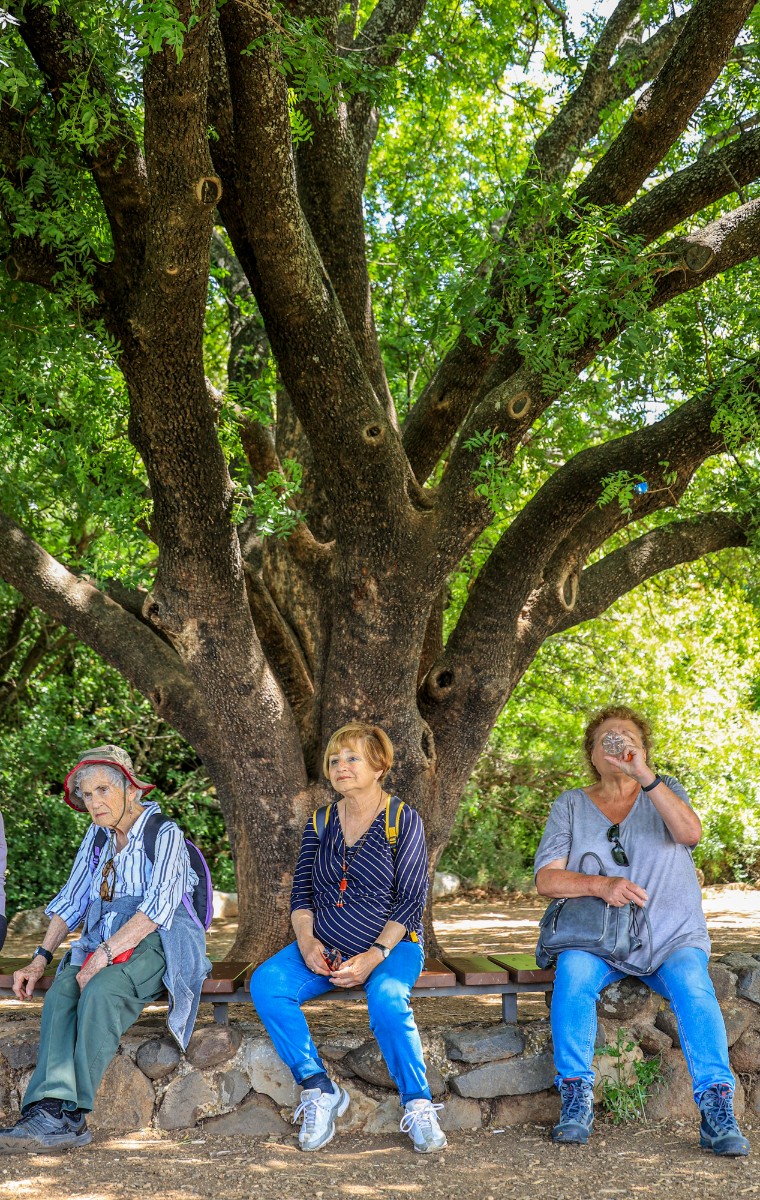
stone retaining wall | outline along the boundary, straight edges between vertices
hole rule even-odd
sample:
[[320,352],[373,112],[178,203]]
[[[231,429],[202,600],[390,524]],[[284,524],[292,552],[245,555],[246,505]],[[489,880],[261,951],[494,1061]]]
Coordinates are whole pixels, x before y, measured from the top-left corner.
[[[267,1038],[241,1024],[201,1027],[196,1031],[184,1057],[167,1035],[150,1036],[134,1031],[126,1036],[101,1085],[91,1123],[94,1128],[127,1131],[154,1125],[165,1130],[189,1129],[202,1121],[205,1135],[287,1136],[293,1132],[289,1119],[299,1092]],[[446,1103],[442,1122],[447,1131],[552,1122],[559,1113],[548,1018],[523,1023],[464,1026],[422,1034],[433,1097]],[[597,1047],[614,1042],[621,1027],[636,1044],[624,1059],[661,1054],[664,1079],[649,1098],[645,1114],[649,1120],[695,1119],[691,1085],[680,1048],[673,1014],[665,1001],[633,979],[606,988],[599,1005]],[[760,957],[734,953],[711,963],[710,972],[726,1022],[732,1064],[737,1078],[736,1111],[760,1111]],[[398,1131],[399,1101],[373,1037],[345,1033],[320,1043],[319,1050],[335,1078],[348,1089],[353,1103],[339,1125],[340,1132],[388,1133]],[[12,1121],[36,1061],[38,1043],[25,1020],[21,1029],[0,1038],[0,1106]],[[595,1060],[598,1082],[614,1075],[614,1060],[598,1051]]]

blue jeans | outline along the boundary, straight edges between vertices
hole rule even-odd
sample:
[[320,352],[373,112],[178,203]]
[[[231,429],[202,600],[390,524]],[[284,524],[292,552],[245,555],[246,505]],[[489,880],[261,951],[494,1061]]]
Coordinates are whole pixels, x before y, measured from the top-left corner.
[[[707,969],[708,957],[702,949],[686,947],[674,952],[655,972],[639,978],[653,990],[669,1000],[677,1021],[681,1045],[692,1080],[694,1097],[697,1105],[705,1089],[716,1083],[729,1083],[733,1090],[734,1080],[729,1066],[728,1047],[724,1022]],[[591,1067],[597,1026],[596,1004],[604,987],[625,977],[625,972],[615,969],[600,958],[585,951],[569,950],[559,954],[551,1006],[551,1019],[557,1087],[562,1079],[581,1078],[593,1084],[594,1073]]]
[[[418,1098],[431,1099],[420,1039],[409,1002],[411,991],[422,969],[424,958],[420,945],[412,942],[402,942],[394,947],[386,960],[378,964],[365,982],[370,1024],[386,1063],[399,1091],[402,1104]],[[329,978],[312,972],[305,963],[295,941],[265,962],[253,973],[250,985],[252,1001],[281,1059],[290,1069],[297,1083],[325,1070],[299,1005],[334,989]]]

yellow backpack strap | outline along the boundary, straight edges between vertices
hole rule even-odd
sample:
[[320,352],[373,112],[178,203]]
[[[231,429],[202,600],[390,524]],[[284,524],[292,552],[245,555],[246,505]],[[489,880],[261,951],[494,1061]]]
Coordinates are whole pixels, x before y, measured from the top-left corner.
[[391,796],[387,802],[385,818],[386,838],[389,843],[394,857],[397,849],[398,833],[398,827],[400,814],[404,807],[404,803],[397,796]]
[[312,817],[312,824],[319,840],[321,841],[323,835],[329,819],[332,804],[330,803],[315,810]]
[[[385,822],[386,830],[386,837],[390,846],[394,860],[396,855],[398,836],[398,827],[400,814],[404,807],[404,803],[398,797],[394,796],[389,798],[386,807],[386,818]],[[420,940],[414,931],[410,931],[409,937],[412,942],[416,943]]]

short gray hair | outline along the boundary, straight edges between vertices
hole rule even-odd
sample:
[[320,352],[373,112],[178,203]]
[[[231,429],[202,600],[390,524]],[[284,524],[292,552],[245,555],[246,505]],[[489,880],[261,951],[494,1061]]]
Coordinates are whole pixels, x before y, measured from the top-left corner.
[[[89,764],[80,768],[73,777],[73,792],[82,800],[81,786],[92,772],[101,772],[105,773],[110,783],[117,786],[126,784],[132,786],[122,771],[115,767],[105,764]],[[138,788],[138,800],[143,795]]]

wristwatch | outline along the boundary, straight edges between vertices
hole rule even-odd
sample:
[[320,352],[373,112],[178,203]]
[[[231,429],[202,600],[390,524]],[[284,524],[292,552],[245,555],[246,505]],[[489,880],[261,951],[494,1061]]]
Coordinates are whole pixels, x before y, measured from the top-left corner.
[[662,778],[656,773],[654,778],[650,784],[646,786],[641,785],[641,790],[647,793],[651,792],[657,786],[663,782]]
[[48,965],[52,962],[53,956],[54,954],[39,944],[35,950],[32,957],[42,956]]
[[390,948],[378,942],[374,942],[370,948],[375,948],[380,950],[382,954],[383,960],[387,960],[390,953]]

